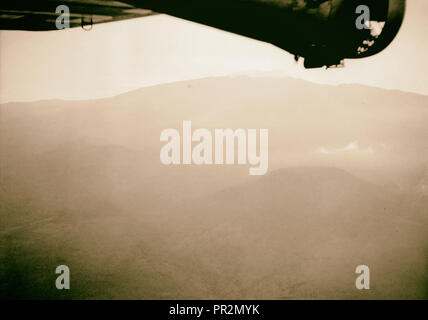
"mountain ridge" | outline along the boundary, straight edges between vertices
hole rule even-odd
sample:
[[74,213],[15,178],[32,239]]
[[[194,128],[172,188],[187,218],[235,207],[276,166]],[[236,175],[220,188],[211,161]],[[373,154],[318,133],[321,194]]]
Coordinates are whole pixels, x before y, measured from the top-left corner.
[[408,91],[397,89],[391,89],[355,83],[327,84],[306,80],[300,78],[289,76],[267,76],[259,75],[261,76],[243,75],[231,75],[227,76],[214,76],[197,78],[184,80],[167,82],[159,84],[145,86],[118,94],[101,98],[85,99],[71,99],[51,98],[27,101],[9,101],[0,103],[0,106],[5,105],[14,104],[37,103],[66,102],[83,102],[103,100],[110,99],[142,91],[148,89],[159,87],[167,87],[173,85],[191,85],[194,83],[200,83],[208,80],[233,81],[250,80],[254,79],[255,80],[269,81],[273,80],[288,81],[294,81],[303,84],[308,84],[327,88],[330,87],[334,88],[347,87],[354,87],[358,88],[379,90],[385,93],[393,93],[406,94],[415,96],[428,97],[428,95],[416,92]]

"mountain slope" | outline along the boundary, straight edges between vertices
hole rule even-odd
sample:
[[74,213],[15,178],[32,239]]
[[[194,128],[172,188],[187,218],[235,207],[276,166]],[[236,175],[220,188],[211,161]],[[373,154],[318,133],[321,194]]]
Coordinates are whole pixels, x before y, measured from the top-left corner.
[[[293,79],[239,77],[203,79],[142,89],[108,99],[85,101],[46,101],[0,105],[0,293],[2,297],[35,298],[379,298],[425,298],[427,293],[427,218],[428,198],[423,191],[428,155],[428,97],[359,86],[324,86]],[[182,120],[191,120],[193,128],[269,128],[269,173],[261,177],[248,176],[248,166],[164,166],[159,161],[160,132],[168,127],[181,130]],[[73,277],[73,291],[60,293],[52,286],[55,267],[60,264],[70,265]],[[366,293],[355,290],[355,266],[369,264],[373,276],[372,289]]]

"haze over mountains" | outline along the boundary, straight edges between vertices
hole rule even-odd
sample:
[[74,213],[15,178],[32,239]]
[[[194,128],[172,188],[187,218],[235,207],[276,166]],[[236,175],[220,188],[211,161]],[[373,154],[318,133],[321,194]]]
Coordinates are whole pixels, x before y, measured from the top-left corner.
[[[40,298],[273,298],[289,299],[310,298],[428,298],[428,97],[355,85],[326,86],[289,78],[257,78],[237,77],[202,79],[145,88],[107,99],[84,101],[42,101],[30,103],[8,103],[0,106],[0,204],[0,293],[1,297]],[[191,120],[193,128],[269,129],[269,171],[264,177],[248,176],[248,166],[229,165],[197,166],[164,166],[159,161],[160,132],[168,127],[181,130],[182,120]],[[55,290],[55,267],[64,263],[71,268],[72,291]],[[369,265],[372,275],[371,290],[355,290],[355,267],[362,264]]]

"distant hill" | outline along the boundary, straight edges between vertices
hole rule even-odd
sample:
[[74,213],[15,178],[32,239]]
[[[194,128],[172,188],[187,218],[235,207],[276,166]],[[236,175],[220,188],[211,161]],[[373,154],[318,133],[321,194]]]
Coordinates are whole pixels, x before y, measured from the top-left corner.
[[[0,105],[0,296],[23,298],[273,298],[289,299],[310,298],[426,298],[428,294],[428,228],[426,183],[428,151],[428,97],[355,85],[325,86],[288,78],[255,78],[237,77],[201,79],[145,88],[107,99],[84,101],[44,101]],[[194,128],[269,128],[269,171],[264,177],[249,176],[247,166],[163,166],[159,159],[161,130],[171,127],[181,130],[182,120],[191,120]],[[69,265],[73,275],[73,291],[60,293],[52,286],[55,267],[62,263]],[[365,293],[355,289],[355,267],[360,264],[370,265],[373,278],[372,289]]]
[[[406,298],[423,296],[426,289],[426,214],[424,220],[408,219],[411,214],[417,215],[409,204],[414,202],[394,190],[363,181],[342,170],[332,168],[296,167],[278,170],[244,185],[230,188],[188,204],[168,219],[175,229],[169,233],[174,251],[188,256],[188,261],[192,266],[200,264],[202,269],[206,269],[210,290],[211,297],[246,298],[266,297],[271,298]],[[377,283],[368,294],[359,292],[351,285],[355,279],[352,270],[364,261],[377,273]],[[428,203],[426,198],[421,204],[427,207]],[[407,205],[403,208],[402,203],[407,201]]]

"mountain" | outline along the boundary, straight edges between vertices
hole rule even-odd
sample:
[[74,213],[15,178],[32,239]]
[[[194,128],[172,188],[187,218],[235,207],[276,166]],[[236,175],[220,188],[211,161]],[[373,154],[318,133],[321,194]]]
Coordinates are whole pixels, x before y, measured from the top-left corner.
[[[298,167],[277,170],[245,185],[227,189],[189,204],[177,212],[173,220],[174,230],[169,231],[173,252],[180,252],[192,266],[199,265],[197,269],[206,269],[202,288],[192,288],[193,293],[202,290],[199,296],[235,298],[316,298],[415,298],[422,297],[426,289],[426,216],[423,224],[404,217],[399,204],[408,201],[399,192],[358,179],[345,171],[333,168],[311,167]],[[366,263],[375,272],[377,279],[369,293],[357,292],[353,286],[355,266]]]
[[[426,298],[428,293],[427,262],[428,258],[427,219],[428,198],[424,192],[428,154],[428,97],[355,85],[325,86],[288,78],[254,78],[238,77],[202,79],[145,88],[107,99],[84,101],[64,101],[58,100],[0,105],[0,285],[1,297],[32,298],[322,298]],[[160,163],[160,131],[174,127],[180,132],[183,120],[191,120],[193,128],[269,129],[269,170],[265,176],[249,176],[246,165],[210,166],[165,166]],[[53,287],[55,267],[64,263],[71,268],[73,290],[60,292]],[[371,266],[372,288],[368,291],[355,290],[355,267],[361,264]]]

